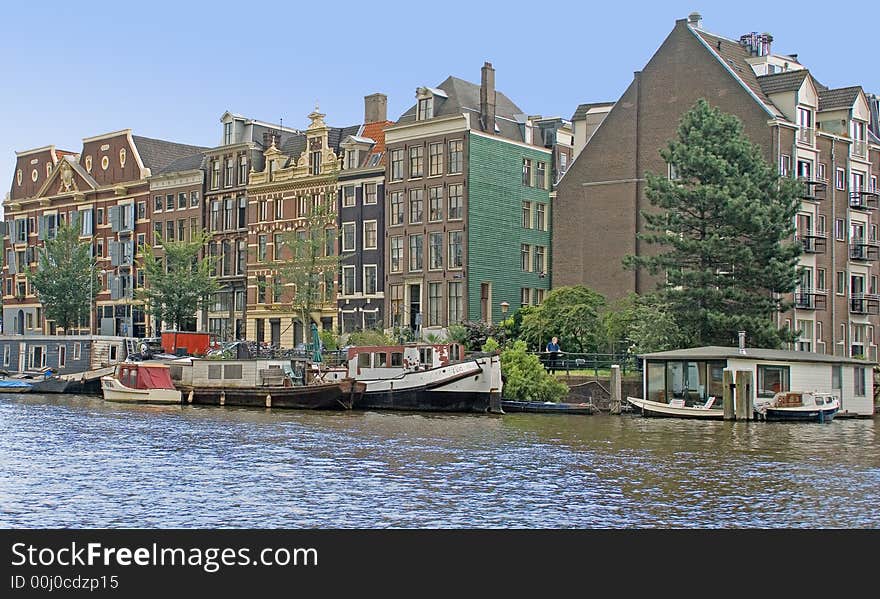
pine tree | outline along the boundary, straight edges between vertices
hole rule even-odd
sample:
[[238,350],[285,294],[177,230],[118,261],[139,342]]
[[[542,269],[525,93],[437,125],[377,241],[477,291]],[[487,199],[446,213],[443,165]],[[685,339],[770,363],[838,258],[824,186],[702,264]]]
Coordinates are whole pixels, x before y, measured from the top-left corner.
[[54,320],[57,326],[68,332],[75,326],[87,325],[92,304],[100,288],[97,278],[95,264],[91,255],[91,242],[80,240],[80,226],[75,220],[72,224],[63,223],[58,227],[56,236],[52,239],[47,239],[44,248],[40,251],[37,270],[31,277],[31,281],[44,308],[46,320]]
[[654,209],[643,211],[647,232],[638,236],[661,251],[655,255],[628,256],[624,263],[631,268],[644,268],[653,275],[666,276],[657,293],[691,345],[735,345],[738,331],[745,330],[751,346],[777,347],[793,338],[790,331],[776,327],[773,316],[790,308],[783,295],[795,291],[799,278],[798,258],[802,247],[794,242],[794,225],[799,206],[797,182],[779,176],[763,157],[761,150],[745,136],[741,122],[734,116],[723,112],[701,99],[681,120],[677,136],[660,152],[674,176],[647,174],[647,196]]

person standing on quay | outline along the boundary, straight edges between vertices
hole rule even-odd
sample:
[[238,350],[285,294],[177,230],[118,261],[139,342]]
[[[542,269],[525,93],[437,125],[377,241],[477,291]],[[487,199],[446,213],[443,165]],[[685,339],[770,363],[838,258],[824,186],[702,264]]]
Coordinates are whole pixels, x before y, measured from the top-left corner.
[[557,361],[560,351],[560,347],[558,343],[558,338],[554,336],[546,346],[546,350],[548,353],[548,371],[551,373],[555,373],[557,365]]

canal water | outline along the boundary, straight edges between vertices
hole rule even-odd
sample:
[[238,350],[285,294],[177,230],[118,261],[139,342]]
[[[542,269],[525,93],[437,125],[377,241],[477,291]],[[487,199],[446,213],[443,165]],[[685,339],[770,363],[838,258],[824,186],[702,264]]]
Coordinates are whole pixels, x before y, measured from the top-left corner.
[[209,407],[110,404],[92,396],[0,395],[0,527],[86,527],[427,528],[448,527],[589,528],[677,528],[762,527],[880,528],[880,459],[877,419],[840,420],[827,424],[728,423],[602,415],[586,416],[519,414],[492,416],[360,412],[330,413]]

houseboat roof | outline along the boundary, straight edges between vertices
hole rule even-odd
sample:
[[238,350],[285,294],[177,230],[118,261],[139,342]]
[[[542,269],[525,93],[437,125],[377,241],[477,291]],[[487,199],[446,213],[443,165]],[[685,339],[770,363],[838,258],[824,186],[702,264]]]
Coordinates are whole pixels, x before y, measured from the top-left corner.
[[692,348],[651,353],[638,355],[641,359],[658,360],[683,359],[698,360],[738,359],[783,362],[801,362],[870,365],[876,364],[869,361],[846,357],[828,355],[810,352],[752,348],[746,348],[742,354],[738,347],[704,346]]

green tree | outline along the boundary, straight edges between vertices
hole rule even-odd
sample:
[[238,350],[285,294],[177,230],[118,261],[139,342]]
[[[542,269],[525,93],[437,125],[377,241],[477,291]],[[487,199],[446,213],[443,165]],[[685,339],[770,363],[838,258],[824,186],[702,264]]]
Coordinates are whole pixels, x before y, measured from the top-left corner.
[[503,396],[508,399],[523,401],[549,401],[558,402],[569,392],[568,387],[546,371],[536,355],[528,353],[526,343],[520,340],[509,344],[500,354],[502,373],[504,379]]
[[682,117],[677,135],[660,153],[675,176],[647,174],[647,197],[654,208],[643,212],[647,231],[638,237],[658,248],[658,254],[626,257],[625,267],[642,268],[665,279],[659,286],[658,295],[690,346],[734,344],[739,330],[745,330],[752,345],[772,348],[792,339],[792,333],[776,328],[773,316],[791,307],[781,296],[795,290],[799,276],[797,262],[802,248],[793,241],[795,217],[799,208],[798,189],[795,180],[782,178],[763,156],[761,150],[745,136],[741,122],[734,116],[723,112],[701,99]]
[[206,307],[212,296],[219,290],[219,285],[212,273],[218,257],[206,255],[200,258],[200,254],[208,239],[207,233],[203,232],[190,241],[164,241],[157,235],[164,251],[164,256],[157,256],[153,247],[148,245],[144,248],[142,260],[138,264],[139,268],[144,269],[147,287],[136,290],[136,299],[145,301],[147,313],[172,326],[177,330],[181,330],[187,320],[192,318],[198,309]]
[[68,331],[75,325],[86,325],[89,321],[91,307],[100,288],[97,278],[96,268],[91,253],[91,240],[87,241],[80,240],[80,228],[76,221],[70,224],[62,223],[58,228],[55,238],[46,240],[44,250],[40,252],[37,269],[31,277],[31,281],[44,308],[46,318],[55,321],[58,327]]
[[586,353],[599,351],[603,336],[600,312],[605,305],[605,298],[600,294],[584,286],[558,287],[548,293],[541,305],[530,310],[521,320],[521,338],[531,346],[543,350],[547,342],[554,336],[558,337],[561,349],[566,352]]

